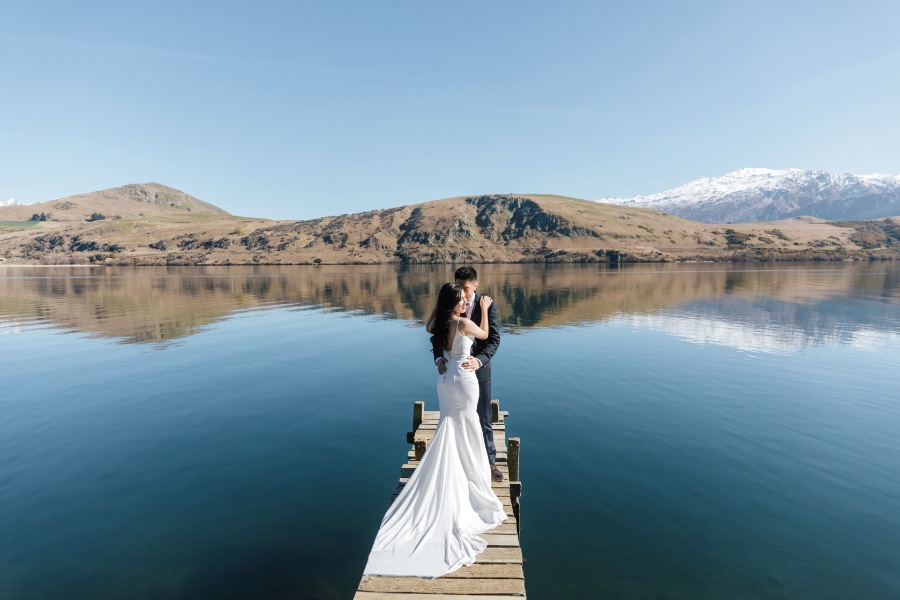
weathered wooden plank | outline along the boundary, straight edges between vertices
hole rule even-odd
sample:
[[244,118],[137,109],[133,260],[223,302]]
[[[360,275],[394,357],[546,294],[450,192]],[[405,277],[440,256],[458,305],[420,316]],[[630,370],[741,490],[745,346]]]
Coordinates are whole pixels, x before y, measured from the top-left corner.
[[517,534],[517,530],[514,521],[514,518],[512,524],[508,518],[507,521],[505,521],[493,529],[485,533],[511,534]]
[[[508,471],[507,465],[498,463],[496,466],[501,473],[504,474],[504,481],[492,481],[492,487],[509,487],[509,482],[506,478]],[[401,466],[401,476],[411,476],[412,472],[418,467],[420,461],[410,461]]]
[[[507,495],[509,495],[508,491],[510,486],[510,481],[504,476],[504,481],[491,481],[491,486],[495,493],[495,494],[500,495],[500,490],[507,490]],[[412,469],[407,469],[401,470],[400,476],[403,483],[405,483],[412,474]],[[500,472],[504,472],[502,468]],[[416,463],[410,463],[414,465]]]
[[515,596],[525,596],[524,579],[477,579],[455,578],[441,578],[430,580],[413,577],[388,577],[384,576],[370,577],[363,576],[358,591],[385,592],[402,592],[408,594],[422,593],[453,594],[457,595],[466,594],[479,594],[483,595],[500,594]]
[[518,535],[514,533],[512,534],[490,533],[485,533],[480,536],[492,547],[519,547],[520,545]]
[[[497,446],[497,463],[506,463],[506,450],[501,450],[502,446]],[[416,450],[408,450],[406,453],[406,462],[414,464],[418,462],[416,459]]]
[[[503,495],[509,495],[510,483],[506,477],[505,477],[503,481],[498,482],[492,480],[491,485],[492,489],[496,495],[500,496],[500,490],[505,490],[508,492]],[[400,477],[400,483],[404,485],[408,481],[409,477]]]
[[[505,498],[509,498],[511,495],[509,488],[509,482],[506,481],[502,482],[492,482],[492,490],[495,494],[502,502]],[[401,478],[392,493],[395,497],[399,493],[408,481],[408,478]]]
[[[511,495],[509,482],[506,478],[501,482],[492,481],[491,487],[494,492],[501,500],[505,497],[510,497]],[[409,481],[409,477],[403,477],[402,474],[398,481],[399,485],[395,492],[398,492],[400,488]]]
[[501,547],[489,547],[476,557],[476,563],[514,563],[521,564],[523,561],[521,548]]
[[[496,456],[496,461],[499,463],[507,463],[507,452],[501,450],[499,444]],[[415,451],[411,449],[407,453],[407,463],[415,463]]]
[[[423,420],[429,420],[427,419],[438,420],[440,417],[440,411],[429,411],[425,410],[423,414]],[[509,415],[509,411],[501,410],[499,414],[501,420],[507,418]]]
[[[437,427],[436,423],[435,425],[424,423],[419,426],[414,435],[414,439],[419,440],[424,440],[428,442],[434,437]],[[505,425],[494,425],[493,430],[496,433],[505,432]]]
[[452,573],[443,576],[447,578],[461,578],[484,579],[494,578],[511,579],[524,579],[522,565],[518,564],[481,564],[477,563],[470,566],[465,566]]
[[496,595],[466,595],[462,596],[458,595],[434,594],[416,594],[414,598],[405,593],[377,592],[364,592],[358,591],[354,597],[354,600],[521,600],[522,596]]
[[[515,516],[512,506],[508,497],[499,498],[501,501],[502,507],[504,511],[507,516],[507,523]],[[390,498],[390,502],[393,503],[399,495],[399,492],[395,492]]]
[[[411,471],[418,467],[419,461],[414,461],[405,463],[400,467],[401,471]],[[508,472],[508,465],[502,464],[498,464],[497,467],[502,473],[507,474]]]

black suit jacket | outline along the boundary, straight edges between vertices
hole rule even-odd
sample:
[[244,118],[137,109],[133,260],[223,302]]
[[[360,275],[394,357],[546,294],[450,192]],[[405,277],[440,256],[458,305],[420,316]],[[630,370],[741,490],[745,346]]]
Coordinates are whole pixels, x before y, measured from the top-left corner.
[[[488,309],[488,338],[484,340],[475,339],[471,352],[473,356],[481,362],[482,367],[475,371],[478,382],[491,381],[491,367],[490,363],[500,344],[499,323],[499,314],[495,300]],[[484,329],[481,323],[482,316],[479,304],[481,295],[476,292],[472,314],[472,320],[475,324]],[[435,361],[443,356],[444,348],[441,340],[437,339],[437,335],[432,335],[431,339]]]

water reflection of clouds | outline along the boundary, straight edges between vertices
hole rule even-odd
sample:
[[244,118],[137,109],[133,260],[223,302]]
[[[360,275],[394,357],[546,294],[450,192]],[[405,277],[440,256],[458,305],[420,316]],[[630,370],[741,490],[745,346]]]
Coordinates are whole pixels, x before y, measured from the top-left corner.
[[900,332],[878,330],[871,327],[849,328],[832,327],[804,329],[788,324],[753,323],[694,313],[665,311],[651,314],[621,314],[612,319],[611,323],[618,324],[665,333],[695,344],[711,344],[730,347],[743,351],[782,354],[790,354],[809,347],[840,346],[851,347],[862,350],[873,351],[891,347],[900,347]]
[[15,334],[22,333],[23,330],[20,324],[17,323],[5,322],[0,321],[0,335]]
[[881,331],[873,329],[863,329],[854,332],[851,346],[865,350],[878,350],[887,347],[900,347],[900,333],[894,332]]

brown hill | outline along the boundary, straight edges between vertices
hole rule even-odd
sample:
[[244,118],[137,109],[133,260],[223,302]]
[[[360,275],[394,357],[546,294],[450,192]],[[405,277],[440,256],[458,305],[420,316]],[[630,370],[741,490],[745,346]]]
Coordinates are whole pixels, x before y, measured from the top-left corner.
[[[701,224],[651,210],[545,195],[497,195],[452,198],[383,210],[303,221],[282,222],[240,219],[178,191],[155,184],[143,184],[44,203],[62,213],[78,215],[78,219],[62,220],[55,211],[46,222],[10,222],[9,209],[34,213],[37,206],[0,208],[0,255],[16,261],[58,264],[101,262],[119,264],[342,264],[468,262],[598,262],[708,260],[834,260],[897,257],[900,249],[900,220],[889,219],[840,224],[804,217],[775,222],[726,225]],[[107,219],[87,223],[90,213],[101,212]]]
[[0,218],[7,220],[17,220],[26,221],[34,214],[47,213],[53,221],[84,221],[96,212],[110,218],[130,218],[148,215],[170,214],[183,212],[192,213],[208,213],[218,215],[229,215],[226,211],[191,196],[179,190],[156,183],[128,184],[110,189],[92,192],[36,204],[22,206],[0,207]]
[[[493,195],[476,197],[458,197],[397,208],[261,227],[240,241],[255,261],[288,264],[319,262],[333,264],[363,263],[508,262],[595,262],[701,260],[843,259],[866,256],[894,256],[900,245],[900,235],[883,237],[884,244],[864,248],[854,240],[859,229],[804,217],[777,222],[720,226],[702,224],[654,211],[548,195]],[[229,249],[221,248],[208,256],[214,262],[227,261]],[[888,220],[873,227],[900,232],[895,222]]]

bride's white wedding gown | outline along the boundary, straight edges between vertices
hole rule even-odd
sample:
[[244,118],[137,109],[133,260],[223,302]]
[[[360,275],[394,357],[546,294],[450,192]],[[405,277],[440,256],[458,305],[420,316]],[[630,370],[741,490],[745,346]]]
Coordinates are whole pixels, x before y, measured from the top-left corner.
[[462,368],[475,339],[459,334],[457,321],[457,331],[447,358],[447,373],[438,376],[437,389],[440,411],[440,419],[433,441],[407,483],[384,517],[363,574],[435,578],[452,572],[464,565],[471,565],[488,544],[477,535],[494,528],[507,518],[502,505],[491,489],[490,467],[476,410],[479,392],[475,374]]

